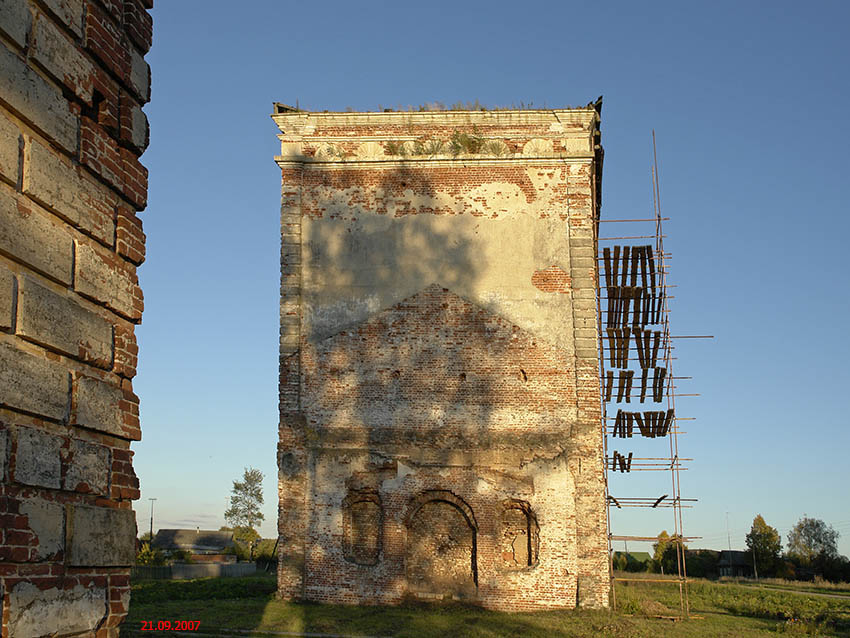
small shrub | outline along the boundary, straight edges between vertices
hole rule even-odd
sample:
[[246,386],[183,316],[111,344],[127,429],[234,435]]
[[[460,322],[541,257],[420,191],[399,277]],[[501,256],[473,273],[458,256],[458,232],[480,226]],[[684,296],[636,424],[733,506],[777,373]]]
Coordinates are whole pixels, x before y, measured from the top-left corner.
[[350,155],[350,153],[340,146],[333,146],[333,150],[331,151],[331,155],[339,159],[344,159]]
[[176,562],[188,564],[192,564],[194,561],[190,552],[183,550],[177,550],[170,553],[169,560],[171,563]]
[[439,154],[443,150],[444,142],[440,140],[432,139],[428,140],[424,147],[424,154],[431,156]]
[[413,143],[412,155],[417,156],[433,156],[438,154],[443,150],[444,142],[440,140],[428,138],[421,138]]
[[166,565],[166,555],[160,550],[151,548],[149,543],[143,545],[139,552],[137,553],[135,561],[136,565],[151,566],[162,565]]
[[407,149],[403,142],[395,141],[388,141],[385,145],[386,152],[390,155],[399,156],[407,156]]
[[473,130],[472,134],[455,131],[454,132],[449,142],[449,149],[452,155],[456,156],[462,153],[472,154],[476,154],[480,152],[486,140]]
[[504,156],[509,154],[509,150],[506,144],[499,140],[490,140],[485,142],[482,148],[482,152],[491,155],[499,157]]

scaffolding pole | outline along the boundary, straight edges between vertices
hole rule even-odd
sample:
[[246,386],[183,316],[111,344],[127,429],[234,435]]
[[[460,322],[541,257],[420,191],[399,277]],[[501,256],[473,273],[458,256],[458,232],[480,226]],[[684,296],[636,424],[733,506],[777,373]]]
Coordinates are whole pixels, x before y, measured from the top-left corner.
[[[675,416],[676,397],[697,397],[699,393],[679,393],[673,380],[692,379],[674,375],[673,368],[673,340],[713,338],[709,335],[672,335],[670,329],[670,300],[675,298],[666,292],[676,286],[668,283],[670,252],[665,252],[662,222],[671,218],[662,217],[655,131],[653,129],[651,174],[653,209],[653,218],[596,220],[596,251],[597,317],[601,398],[601,429],[609,542],[609,568],[612,606],[616,607],[615,581],[665,582],[678,584],[680,596],[680,617],[690,618],[685,543],[700,537],[684,537],[682,510],[692,507],[696,500],[681,497],[681,472],[688,469],[681,462],[693,460],[679,456],[678,435],[684,433],[676,423],[695,418]],[[632,507],[672,510],[677,569],[676,577],[668,579],[628,579],[614,576],[613,542],[630,540],[646,542],[658,541],[655,537],[612,534],[611,508],[622,509]],[[641,364],[641,371],[651,370],[645,363],[651,359],[653,367],[664,366],[666,374],[654,387],[662,404],[666,401],[669,419],[661,437],[668,438],[669,456],[638,457],[613,450],[613,441],[620,440],[619,446],[632,437],[632,418],[640,425],[642,412],[631,401],[614,400],[610,389],[604,392],[620,370],[619,383],[628,382],[627,398],[631,390],[631,376],[624,377],[631,361]],[[670,494],[651,496],[617,497],[611,494],[610,473],[628,474],[633,471],[655,471],[670,472]],[[599,222],[641,222],[654,224],[654,234],[626,235],[614,237],[599,237]],[[608,401],[620,405],[623,413],[628,413],[628,429],[618,419],[607,415]],[[655,245],[618,245],[602,248],[601,242],[652,239]],[[631,330],[636,327],[638,335],[652,332],[657,339],[650,359],[645,351],[648,337],[636,336]],[[635,438],[654,438],[657,430],[640,428],[635,427]],[[659,401],[648,401],[649,415],[656,428],[659,411],[651,412],[652,404]],[[606,368],[607,358],[618,365]],[[634,411],[622,409],[628,403]],[[608,421],[618,422],[612,428]]]

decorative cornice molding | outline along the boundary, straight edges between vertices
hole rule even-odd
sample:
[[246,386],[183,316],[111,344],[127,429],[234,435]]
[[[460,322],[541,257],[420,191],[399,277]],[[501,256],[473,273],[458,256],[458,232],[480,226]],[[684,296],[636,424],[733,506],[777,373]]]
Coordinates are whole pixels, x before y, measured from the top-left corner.
[[475,156],[420,158],[393,158],[383,156],[387,159],[364,160],[357,158],[341,160],[318,160],[312,157],[286,156],[275,156],[275,162],[282,168],[298,168],[323,170],[334,169],[344,170],[349,169],[386,169],[408,167],[415,165],[427,165],[431,167],[486,166],[517,164],[524,165],[581,164],[591,164],[594,158],[592,152],[582,155],[565,155],[541,158],[536,158],[519,155],[510,157],[497,157],[487,158]]
[[453,111],[430,111],[356,112],[352,113],[338,112],[292,112],[271,114],[272,118],[283,133],[301,132],[306,128],[318,125],[326,127],[341,126],[359,126],[392,125],[431,126],[440,125],[457,126],[490,125],[506,126],[543,124],[552,123],[561,125],[580,123],[588,126],[594,123],[599,117],[593,107],[582,107],[577,109],[532,110]]

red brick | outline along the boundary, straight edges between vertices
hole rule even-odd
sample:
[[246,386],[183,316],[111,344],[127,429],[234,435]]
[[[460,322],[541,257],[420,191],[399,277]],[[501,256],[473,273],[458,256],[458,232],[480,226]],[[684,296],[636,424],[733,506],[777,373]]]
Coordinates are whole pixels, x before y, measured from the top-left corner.
[[137,155],[131,151],[125,148],[121,148],[120,152],[122,163],[123,175],[123,192],[127,199],[140,210],[145,209],[147,202],[148,176],[148,170],[140,162]]
[[125,28],[130,38],[143,53],[149,52],[152,42],[152,19],[141,0],[124,0],[124,20]]
[[123,162],[118,145],[114,138],[99,124],[87,117],[82,117],[81,124],[80,159],[82,163],[104,179],[117,190],[121,191],[125,190],[123,175]]
[[[120,28],[114,19],[109,16],[102,6],[90,0],[87,5],[87,10],[85,30],[85,40],[86,48],[99,59],[101,63],[123,82],[128,80],[130,65],[129,54]],[[120,20],[121,8],[116,6],[110,11],[117,12]]]
[[35,539],[35,537],[30,531],[6,530],[5,537],[5,544],[15,546],[30,546]]
[[0,547],[0,561],[19,562],[25,562],[30,560],[30,549],[27,547],[4,545]]
[[94,100],[96,104],[96,110],[88,115],[108,131],[111,135],[115,135],[119,127],[119,86],[105,70],[99,68],[94,75]]
[[143,153],[149,142],[149,128],[147,120],[137,100],[126,91],[122,91],[120,98],[120,143],[136,153]]
[[118,322],[115,326],[115,331],[114,372],[128,379],[135,377],[138,360],[138,347],[135,336],[134,325],[122,322]]

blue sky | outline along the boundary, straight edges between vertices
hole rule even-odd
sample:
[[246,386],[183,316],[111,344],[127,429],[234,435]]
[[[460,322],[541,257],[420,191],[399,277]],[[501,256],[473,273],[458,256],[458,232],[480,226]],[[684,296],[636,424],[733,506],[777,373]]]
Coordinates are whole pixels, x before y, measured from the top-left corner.
[[[147,308],[138,333],[141,351],[136,390],[141,398],[143,440],[133,446],[143,497],[136,504],[140,530],[149,528],[150,498],[156,498],[154,527],[220,527],[233,480],[250,464],[266,473],[263,536],[275,535],[276,493],[279,172],[272,158],[279,148],[270,114],[274,100],[314,110],[375,110],[379,106],[465,101],[501,106],[523,103],[551,107],[583,105],[604,94],[602,141],[605,148],[603,219],[644,217],[651,212],[651,130],[657,131],[663,208],[671,266],[673,334],[712,334],[717,339],[677,341],[675,373],[695,379],[681,382],[681,392],[703,395],[678,401],[678,414],[695,417],[680,440],[680,453],[694,459],[682,476],[683,495],[700,499],[695,509],[685,511],[685,533],[705,537],[691,546],[726,548],[727,511],[732,547],[740,547],[756,513],[784,535],[803,514],[822,519],[840,531],[839,551],[850,556],[850,420],[842,399],[850,378],[850,341],[843,334],[850,312],[848,297],[848,81],[850,4],[840,2],[582,3],[551,2],[303,3],[257,0],[241,5],[215,0],[157,0],[154,12],[154,45],[146,60],[152,65],[151,144],[142,161],[151,171],[149,205],[144,214],[148,259],[139,271]],[[614,533],[651,535],[673,526],[669,512],[633,510],[614,514]],[[617,476],[611,493],[643,496],[668,492],[669,474]],[[644,234],[628,224],[606,224],[604,233]]]

